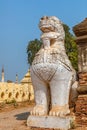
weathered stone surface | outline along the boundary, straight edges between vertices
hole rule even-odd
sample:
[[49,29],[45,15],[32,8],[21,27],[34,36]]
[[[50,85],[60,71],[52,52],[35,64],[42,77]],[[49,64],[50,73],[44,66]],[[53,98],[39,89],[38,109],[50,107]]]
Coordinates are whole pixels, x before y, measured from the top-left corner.
[[87,35],[87,18],[85,18],[85,20],[80,23],[79,24],[74,26],[73,30],[75,34],[77,37]]
[[62,130],[67,130],[72,127],[70,126],[73,122],[73,118],[69,117],[63,117],[65,118],[60,117],[50,116],[29,116],[27,121],[27,125],[32,127],[36,127],[40,128],[38,127],[43,128],[52,128],[57,129],[55,128],[59,129],[58,128]]
[[79,24],[75,26],[74,26],[73,30],[76,36],[76,42],[78,46],[78,70],[79,74],[78,72],[79,76],[79,87],[77,88],[77,92],[78,91],[80,95],[78,97],[76,104],[76,120],[77,124],[79,124],[81,126],[87,126],[87,17],[84,21]]
[[79,24],[75,26],[74,26],[73,30],[76,36],[76,41],[78,48],[78,68],[79,70],[77,71],[82,72],[87,72],[87,18]]
[[39,27],[42,32],[41,38],[43,42],[43,46],[42,47],[36,55],[33,61],[31,68],[31,75],[32,83],[34,87],[35,99],[36,105],[31,112],[31,115],[51,115],[60,116],[65,116],[70,113],[69,106],[68,101],[69,103],[69,95],[71,88],[71,84],[74,84],[76,76],[75,70],[73,68],[66,54],[64,43],[65,34],[62,23],[59,19],[54,16],[50,17],[44,16],[46,17],[41,18],[40,21]]
[[80,95],[79,94],[78,99],[76,103],[76,111],[75,116],[76,114],[76,120],[77,124],[81,125],[82,126],[87,126],[87,95]]
[[[78,70],[81,74],[81,71],[83,73],[87,72],[87,45],[86,44],[87,42],[83,44],[80,43],[82,43],[81,41],[78,45]],[[84,41],[84,40],[83,39],[83,41]]]
[[77,89],[78,93],[81,94],[87,94],[87,86],[79,86]]
[[76,39],[77,44],[81,44],[79,45],[84,46],[84,43],[87,47],[87,35],[83,36],[80,36],[76,38]]
[[[34,89],[35,99],[36,106],[32,109],[31,114],[32,116],[29,117],[27,121],[28,126],[42,127],[49,128],[69,128],[70,126],[70,118],[65,117],[69,114],[70,114],[69,103],[70,90],[73,90],[74,88],[73,94],[75,94],[77,84],[76,83],[74,87],[74,84],[76,80],[76,73],[71,64],[66,53],[64,44],[65,34],[62,23],[59,19],[54,16],[50,17],[44,16],[44,17],[40,19],[40,22],[39,27],[42,32],[41,38],[43,43],[42,47],[36,55],[32,63],[31,70],[31,78]],[[73,99],[75,99],[74,95],[73,97],[72,95]]]
[[87,94],[87,72],[81,72],[83,73],[79,73],[79,88],[78,86],[77,90],[79,93],[80,94]]

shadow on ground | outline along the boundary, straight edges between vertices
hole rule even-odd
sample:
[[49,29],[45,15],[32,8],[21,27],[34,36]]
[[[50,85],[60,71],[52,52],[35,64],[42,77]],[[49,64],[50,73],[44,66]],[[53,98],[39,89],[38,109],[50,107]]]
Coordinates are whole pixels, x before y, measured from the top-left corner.
[[29,112],[24,112],[26,113],[22,113],[15,115],[15,116],[17,120],[27,120],[27,119],[30,114]]

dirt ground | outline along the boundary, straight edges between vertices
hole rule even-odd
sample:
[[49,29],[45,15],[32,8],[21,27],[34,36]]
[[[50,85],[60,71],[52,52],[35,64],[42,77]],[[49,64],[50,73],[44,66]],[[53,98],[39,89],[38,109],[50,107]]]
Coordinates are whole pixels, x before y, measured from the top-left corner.
[[[31,110],[34,105],[34,103],[31,103],[31,106],[30,104],[26,102],[27,103],[17,104],[4,104],[3,106],[3,103],[0,107],[0,130],[53,130],[55,129],[51,129],[35,128],[31,128],[27,127],[26,122],[27,119],[29,115],[30,110]],[[87,130],[87,128],[77,127],[79,128],[73,129],[71,130]],[[56,130],[58,130],[57,128]]]

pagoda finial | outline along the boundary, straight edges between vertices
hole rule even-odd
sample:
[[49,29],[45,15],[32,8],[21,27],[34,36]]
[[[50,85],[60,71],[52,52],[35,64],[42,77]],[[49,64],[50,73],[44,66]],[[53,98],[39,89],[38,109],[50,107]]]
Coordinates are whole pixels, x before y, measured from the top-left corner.
[[1,81],[4,82],[4,66],[2,66],[2,76],[1,79],[2,77]]
[[18,74],[16,74],[16,83],[18,83]]

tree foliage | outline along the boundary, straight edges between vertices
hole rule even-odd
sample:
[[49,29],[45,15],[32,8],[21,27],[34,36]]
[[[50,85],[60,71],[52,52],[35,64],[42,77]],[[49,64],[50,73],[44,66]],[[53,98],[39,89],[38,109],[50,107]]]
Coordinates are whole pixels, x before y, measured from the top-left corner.
[[[74,67],[74,69],[78,70],[77,63],[77,55],[78,55],[77,51],[77,47],[75,42],[75,38],[70,32],[70,28],[65,24],[62,26],[64,27],[65,35],[65,44],[66,52],[71,62],[73,67]],[[29,41],[28,45],[27,46],[27,51],[28,59],[28,63],[31,65],[36,53],[38,52],[42,44],[42,42],[40,40],[36,39],[35,40]]]
[[77,72],[78,68],[78,64],[77,66],[78,62],[78,57],[77,59],[78,55],[77,46],[75,41],[75,37],[70,33],[70,28],[65,24],[62,26],[64,27],[65,35],[65,43],[66,53],[68,56],[72,64],[72,65]]
[[31,65],[36,53],[38,52],[42,44],[42,42],[40,40],[36,39],[35,40],[29,41],[28,45],[27,46],[27,55],[28,55],[27,59],[29,64]]

